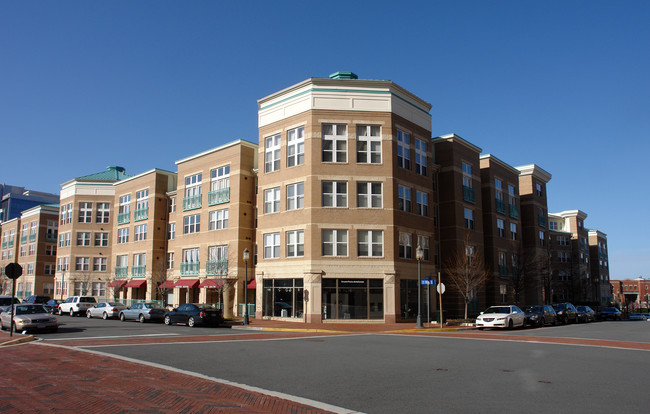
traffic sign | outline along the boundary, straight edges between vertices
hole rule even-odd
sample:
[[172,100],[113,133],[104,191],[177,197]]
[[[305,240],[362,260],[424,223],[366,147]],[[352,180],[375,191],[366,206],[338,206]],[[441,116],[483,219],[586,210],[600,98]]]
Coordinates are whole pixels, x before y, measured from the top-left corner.
[[16,263],[9,263],[5,268],[5,273],[7,277],[14,280],[18,278],[22,275],[23,271],[22,266]]
[[443,294],[444,294],[445,290],[445,286],[444,283],[440,283],[437,287],[437,289],[438,293]]

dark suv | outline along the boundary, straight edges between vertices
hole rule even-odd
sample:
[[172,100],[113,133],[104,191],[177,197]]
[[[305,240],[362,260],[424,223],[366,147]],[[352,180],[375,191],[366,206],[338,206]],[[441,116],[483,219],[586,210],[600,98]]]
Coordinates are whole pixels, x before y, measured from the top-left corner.
[[43,296],[33,295],[27,298],[22,302],[24,303],[46,304],[51,298],[48,296]]
[[570,321],[575,322],[573,323],[578,323],[578,313],[574,305],[570,303],[566,302],[567,303],[558,303],[552,305],[557,315],[557,321],[566,324]]

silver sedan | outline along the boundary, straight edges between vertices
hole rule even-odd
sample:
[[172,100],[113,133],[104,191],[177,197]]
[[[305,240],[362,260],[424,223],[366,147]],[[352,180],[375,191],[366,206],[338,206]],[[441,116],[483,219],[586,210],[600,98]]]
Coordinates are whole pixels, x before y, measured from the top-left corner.
[[142,323],[149,321],[162,321],[166,310],[155,303],[149,302],[140,302],[142,303],[137,303],[119,312],[119,319],[123,321],[130,320],[137,320]]
[[[57,318],[46,311],[42,304],[18,304],[14,306],[14,324],[16,332],[36,330],[50,330],[54,332],[58,330],[58,322]],[[11,308],[7,312],[0,313],[0,328],[3,330],[10,329],[11,323]]]
[[94,317],[106,319],[113,318],[117,318],[120,312],[127,307],[123,304],[118,302],[101,302],[90,308],[86,312],[87,318],[92,318]]

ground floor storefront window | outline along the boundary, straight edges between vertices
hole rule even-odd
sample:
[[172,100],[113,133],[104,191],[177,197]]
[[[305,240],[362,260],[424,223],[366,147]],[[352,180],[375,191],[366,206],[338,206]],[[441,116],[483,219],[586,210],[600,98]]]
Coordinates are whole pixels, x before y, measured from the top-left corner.
[[402,319],[412,319],[416,318],[418,311],[417,307],[418,305],[418,280],[406,280],[402,279],[400,282],[400,307]]
[[383,319],[384,315],[383,280],[373,279],[323,279],[322,286],[323,319]]
[[303,316],[303,279],[298,279],[289,278],[285,279],[264,279],[263,316],[270,317],[277,317],[300,318]]

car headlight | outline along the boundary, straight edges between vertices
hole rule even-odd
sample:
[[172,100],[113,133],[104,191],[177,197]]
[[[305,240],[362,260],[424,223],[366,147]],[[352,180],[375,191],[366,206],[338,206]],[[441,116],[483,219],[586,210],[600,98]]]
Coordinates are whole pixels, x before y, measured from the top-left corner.
[[530,319],[538,319],[539,316],[537,315],[532,315],[531,314]]

